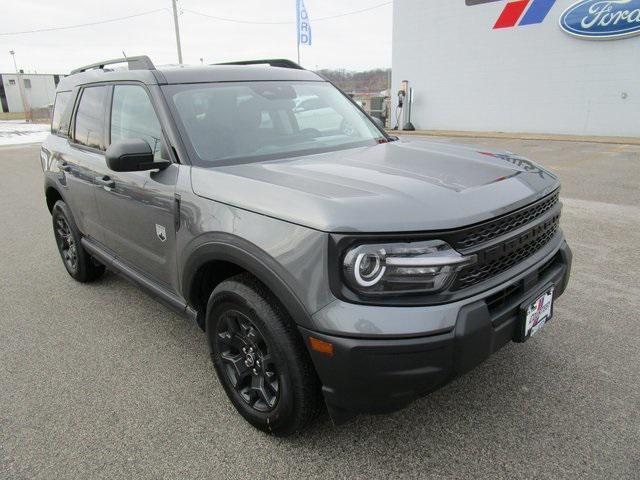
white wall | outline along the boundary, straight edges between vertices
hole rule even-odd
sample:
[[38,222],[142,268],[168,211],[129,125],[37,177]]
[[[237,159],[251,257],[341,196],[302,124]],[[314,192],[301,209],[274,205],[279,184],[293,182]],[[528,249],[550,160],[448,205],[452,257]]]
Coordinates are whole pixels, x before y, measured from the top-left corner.
[[[22,74],[22,79],[29,79],[31,82],[31,88],[24,88],[24,90],[28,103],[31,108],[38,108],[45,107],[54,103],[56,87],[54,80],[54,75],[34,74]],[[17,74],[6,74],[2,73],[2,79],[9,109],[9,112],[22,112],[24,111],[19,89]],[[15,84],[11,85],[9,80],[15,80]]]
[[415,91],[412,120],[417,129],[484,131],[626,136],[640,137],[640,36],[612,41],[581,40],[565,34],[558,26],[559,15],[575,0],[558,0],[542,24],[495,30],[491,30],[506,2],[497,2],[468,7],[463,0],[395,0],[393,26],[393,90],[397,91],[402,80],[409,80]]

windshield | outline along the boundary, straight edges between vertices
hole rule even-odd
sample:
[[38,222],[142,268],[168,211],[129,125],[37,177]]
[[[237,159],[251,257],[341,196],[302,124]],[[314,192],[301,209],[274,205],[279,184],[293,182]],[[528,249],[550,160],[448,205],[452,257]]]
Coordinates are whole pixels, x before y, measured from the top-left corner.
[[171,107],[179,120],[182,135],[189,139],[191,152],[199,165],[208,166],[231,163],[230,160],[262,160],[329,151],[375,144],[384,137],[381,131],[337,89],[327,82],[291,82],[269,81],[173,85],[164,87]]

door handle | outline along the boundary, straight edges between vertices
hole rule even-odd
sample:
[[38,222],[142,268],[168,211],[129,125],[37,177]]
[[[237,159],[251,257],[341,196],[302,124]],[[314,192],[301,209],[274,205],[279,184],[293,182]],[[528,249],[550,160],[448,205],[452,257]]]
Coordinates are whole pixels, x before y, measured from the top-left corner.
[[61,162],[58,162],[57,165],[60,170],[64,172],[70,172],[71,170],[71,166],[67,164],[66,160]]
[[105,187],[112,188],[116,187],[115,186],[115,181],[113,180],[108,176],[99,176],[95,177],[95,184]]

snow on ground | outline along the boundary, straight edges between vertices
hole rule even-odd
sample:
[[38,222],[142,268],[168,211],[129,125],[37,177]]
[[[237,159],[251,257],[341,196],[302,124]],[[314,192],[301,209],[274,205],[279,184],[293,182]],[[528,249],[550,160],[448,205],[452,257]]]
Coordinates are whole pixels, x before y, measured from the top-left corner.
[[7,120],[5,121],[0,121],[0,146],[35,143],[40,143],[45,140],[50,131],[50,124],[44,124],[27,123],[19,120]]

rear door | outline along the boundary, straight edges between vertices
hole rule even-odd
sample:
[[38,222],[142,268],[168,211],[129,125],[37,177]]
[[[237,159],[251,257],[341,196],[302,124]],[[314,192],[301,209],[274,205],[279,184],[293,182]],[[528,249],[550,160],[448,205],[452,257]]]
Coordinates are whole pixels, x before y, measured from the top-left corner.
[[72,120],[71,129],[68,148],[61,152],[58,167],[63,172],[66,185],[68,190],[66,198],[69,203],[77,224],[83,234],[92,237],[98,237],[101,229],[99,214],[96,203],[95,193],[96,177],[105,163],[105,118],[109,87],[102,85],[97,86],[88,86],[81,89]]
[[[100,173],[103,184],[96,189],[96,197],[102,224],[101,234],[99,240],[119,258],[140,272],[172,291],[176,292],[175,227],[175,215],[176,209],[175,188],[180,166],[174,163],[163,171],[125,172],[113,172],[103,163]],[[118,84],[113,86],[109,101],[107,134],[111,144],[124,139],[139,138],[148,142],[154,152],[156,160],[171,160],[160,124],[146,86],[139,84]]]

